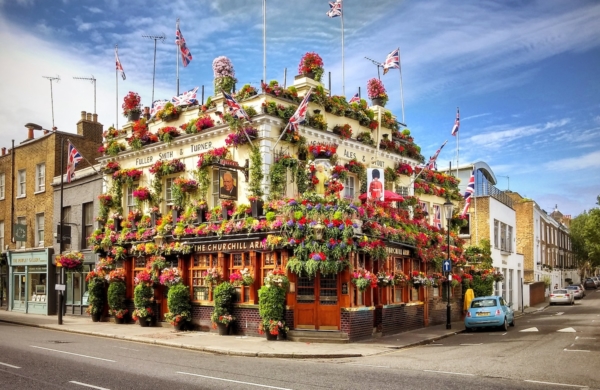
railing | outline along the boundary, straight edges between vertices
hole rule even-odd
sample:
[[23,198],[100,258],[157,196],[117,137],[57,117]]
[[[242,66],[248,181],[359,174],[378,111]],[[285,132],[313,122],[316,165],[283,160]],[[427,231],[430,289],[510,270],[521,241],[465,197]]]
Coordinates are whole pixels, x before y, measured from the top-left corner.
[[476,196],[490,196],[494,198],[500,202],[513,209],[513,201],[505,192],[500,190],[496,187],[486,180],[478,183],[476,190]]

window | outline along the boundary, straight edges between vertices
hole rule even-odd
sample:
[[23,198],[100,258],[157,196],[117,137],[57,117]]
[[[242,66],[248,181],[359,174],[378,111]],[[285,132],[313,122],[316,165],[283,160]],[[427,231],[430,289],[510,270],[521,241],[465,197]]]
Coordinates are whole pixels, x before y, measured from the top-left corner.
[[39,214],[36,214],[36,234],[34,244],[33,246],[40,246],[40,247],[44,246],[44,227],[45,221],[43,212]]
[[132,183],[132,185],[128,186],[126,194],[126,207],[127,213],[134,211],[136,209],[136,205],[134,200],[133,193],[135,189],[138,185],[138,183]]
[[494,240],[494,246],[495,248],[499,248],[499,222],[498,220],[494,220],[494,230],[493,234]]
[[6,174],[2,173],[0,175],[0,200],[5,198],[5,175]]
[[[62,217],[63,225],[67,225],[71,220],[71,208],[72,207],[68,206],[67,207],[63,207],[62,213]],[[63,249],[68,250],[72,249],[71,248],[71,241],[67,242],[69,243],[65,242],[63,244]]]
[[[396,303],[406,302],[408,300],[405,299],[407,292],[406,283],[400,283],[393,286],[393,302]],[[408,274],[405,271],[405,259],[398,257],[391,259],[394,263],[394,271],[397,273],[401,273]]]
[[[26,226],[26,217],[18,217],[17,220],[17,224]],[[18,248],[22,248],[25,247],[26,241],[17,241],[16,243],[16,247]],[[13,234],[14,236],[14,233]]]
[[465,217],[465,218],[467,222],[465,226],[461,226],[459,230],[459,235],[464,235],[469,236],[470,234],[470,214],[466,214]]
[[81,244],[80,248],[87,248],[87,239],[93,232],[93,202],[83,204],[83,218],[82,222],[83,228],[83,233],[81,239]]
[[190,270],[191,286],[192,284],[193,292],[192,299],[195,301],[209,301],[210,297],[209,293],[210,289],[210,285],[205,281],[206,272],[208,268],[216,267],[217,263],[217,254],[195,254],[192,259],[192,266]]
[[512,253],[513,251],[512,242],[513,232],[513,228],[512,226],[508,226],[507,243],[507,250]]
[[397,188],[396,193],[397,193],[403,196],[409,196],[409,188],[404,186],[397,186]]
[[[250,253],[234,253],[229,255],[229,268],[231,273],[246,268],[251,269]],[[251,286],[235,286],[236,294],[234,298],[234,302],[239,303],[247,303],[251,300],[250,294]]]
[[501,248],[500,246],[501,251],[507,251],[506,235],[507,231],[507,226],[505,223],[501,223],[500,226],[500,240]]
[[220,204],[219,201],[220,179],[218,169],[213,169],[212,174],[212,187],[213,207],[214,207]]
[[355,184],[356,180],[354,176],[348,175],[348,176],[343,184],[344,184],[344,198],[350,199],[354,199],[355,195]]
[[[2,250],[3,251],[5,246],[4,245],[4,221],[0,221],[0,250]],[[1,285],[0,287],[1,289]]]
[[36,165],[36,177],[35,192],[40,192],[45,191],[45,163],[41,163]]
[[166,180],[165,193],[165,201],[168,206],[173,205],[173,200],[172,189],[175,178],[167,178]]
[[26,195],[26,170],[19,170],[18,173],[17,193],[17,197],[25,197]]

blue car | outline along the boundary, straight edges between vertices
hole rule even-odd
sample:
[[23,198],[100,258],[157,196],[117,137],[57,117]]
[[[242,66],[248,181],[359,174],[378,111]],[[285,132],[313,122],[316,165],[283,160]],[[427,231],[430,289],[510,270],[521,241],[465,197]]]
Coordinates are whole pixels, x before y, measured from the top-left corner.
[[487,296],[483,297],[477,297],[472,300],[467,312],[465,319],[465,327],[468,332],[475,328],[492,327],[499,327],[506,331],[509,325],[515,327],[514,311],[501,296]]

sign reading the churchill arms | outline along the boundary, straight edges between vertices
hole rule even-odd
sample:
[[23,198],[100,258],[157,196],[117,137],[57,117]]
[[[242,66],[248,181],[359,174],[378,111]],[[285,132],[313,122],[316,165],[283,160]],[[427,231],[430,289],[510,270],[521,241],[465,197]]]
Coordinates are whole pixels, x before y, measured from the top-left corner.
[[194,251],[198,253],[203,253],[225,251],[236,251],[259,250],[263,250],[265,249],[261,241],[244,241],[242,242],[227,242],[217,243],[213,242],[204,244],[194,244]]

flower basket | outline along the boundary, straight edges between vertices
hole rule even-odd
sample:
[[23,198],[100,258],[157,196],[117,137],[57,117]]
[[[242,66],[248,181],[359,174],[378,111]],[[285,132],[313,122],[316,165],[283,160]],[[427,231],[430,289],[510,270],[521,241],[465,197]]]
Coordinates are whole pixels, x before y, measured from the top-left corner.
[[209,284],[217,284],[222,281],[222,276],[220,270],[221,269],[214,267],[216,268],[210,268],[205,271],[205,282]]
[[367,83],[367,87],[368,97],[373,101],[373,105],[377,105],[383,107],[384,107],[388,100],[388,96],[382,82],[376,78],[371,78]]
[[254,279],[247,268],[245,268],[232,273],[231,273],[229,277],[231,283],[235,286],[249,286],[254,283]]
[[56,266],[64,268],[66,272],[81,272],[83,268],[84,255],[80,252],[71,252],[56,257]]
[[376,275],[364,269],[358,269],[352,273],[352,282],[357,288],[361,292],[365,291],[369,287],[377,287],[378,280]]
[[130,91],[124,98],[122,105],[123,115],[128,118],[129,121],[139,120],[141,113],[141,98],[139,94],[134,92]]
[[320,82],[324,71],[322,58],[316,53],[312,52],[307,52],[301,59],[298,70],[299,74],[303,75],[316,81]]

